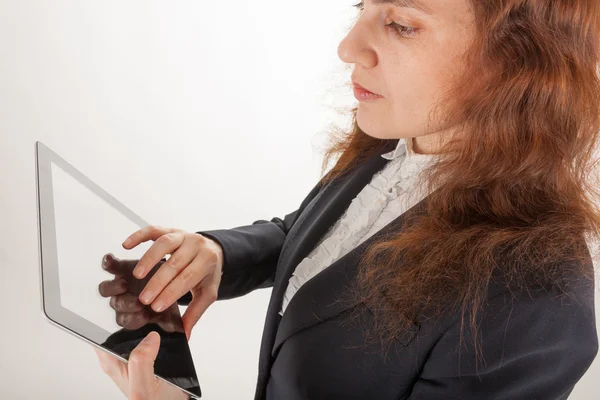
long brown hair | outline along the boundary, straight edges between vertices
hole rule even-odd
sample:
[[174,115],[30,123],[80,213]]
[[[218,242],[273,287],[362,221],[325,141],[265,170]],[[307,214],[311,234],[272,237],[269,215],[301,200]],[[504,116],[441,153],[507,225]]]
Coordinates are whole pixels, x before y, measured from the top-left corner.
[[[461,311],[461,342],[466,314],[470,323],[473,339],[477,339],[477,314],[484,301],[492,275],[499,272],[513,288],[526,290],[534,283],[549,284],[563,291],[569,275],[594,279],[589,249],[583,238],[594,240],[600,234],[600,216],[595,200],[599,197],[593,179],[595,150],[600,129],[600,3],[596,0],[512,0],[471,1],[477,32],[472,46],[465,55],[465,71],[460,80],[438,105],[446,121],[461,121],[462,129],[446,142],[437,161],[420,173],[420,182],[428,188],[425,212],[405,219],[401,231],[374,244],[363,253],[357,279],[357,294],[362,302],[378,310],[374,331],[382,342],[390,344],[392,339],[421,318],[435,318],[450,310]],[[335,179],[376,153],[387,141],[368,136],[357,126],[355,106],[351,111],[352,124],[349,130],[333,129],[323,162],[323,174],[332,157],[340,155],[333,168],[320,179],[323,184]]]

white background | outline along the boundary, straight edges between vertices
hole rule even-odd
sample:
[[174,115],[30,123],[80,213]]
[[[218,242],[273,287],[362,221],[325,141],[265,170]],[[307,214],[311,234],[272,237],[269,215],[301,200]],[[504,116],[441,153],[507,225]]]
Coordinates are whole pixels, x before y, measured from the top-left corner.
[[[353,0],[285,2],[280,0],[244,1],[163,1],[0,0],[0,229],[0,301],[2,313],[0,336],[0,397],[8,399],[123,399],[115,385],[102,373],[91,346],[45,322],[40,309],[34,159],[34,142],[40,140],[150,223],[193,231],[236,227],[294,211],[319,177],[325,129],[332,123],[345,124],[333,108],[355,103],[348,84],[350,72],[337,57],[337,47],[354,16]],[[260,341],[270,289],[262,289],[240,299],[218,302],[210,307],[194,330],[191,345],[205,399],[253,399]],[[597,399],[599,370],[598,360],[576,387],[571,399]]]

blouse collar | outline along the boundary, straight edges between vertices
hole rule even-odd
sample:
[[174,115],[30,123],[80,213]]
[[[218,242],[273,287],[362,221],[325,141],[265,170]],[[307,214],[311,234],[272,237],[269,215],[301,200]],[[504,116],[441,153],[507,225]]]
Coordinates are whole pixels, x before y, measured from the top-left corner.
[[427,154],[423,154],[414,152],[413,147],[412,138],[400,138],[395,149],[392,151],[381,155],[384,159],[392,160],[404,156],[408,159],[415,161],[423,161],[430,160],[435,155]]

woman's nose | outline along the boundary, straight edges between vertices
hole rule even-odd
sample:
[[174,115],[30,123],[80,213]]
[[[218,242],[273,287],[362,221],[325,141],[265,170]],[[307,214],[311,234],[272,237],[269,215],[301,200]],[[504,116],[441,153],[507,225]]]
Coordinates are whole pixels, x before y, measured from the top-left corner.
[[373,49],[369,45],[365,37],[365,32],[360,32],[361,27],[355,25],[347,34],[338,45],[337,52],[338,56],[343,63],[354,64],[359,64],[365,68],[371,68],[375,66],[377,62],[376,55]]

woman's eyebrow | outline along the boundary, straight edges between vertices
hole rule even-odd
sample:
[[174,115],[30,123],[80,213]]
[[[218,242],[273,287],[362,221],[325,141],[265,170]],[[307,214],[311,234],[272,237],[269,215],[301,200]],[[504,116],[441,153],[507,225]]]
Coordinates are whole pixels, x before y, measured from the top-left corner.
[[426,5],[421,1],[417,0],[372,0],[373,4],[377,5],[388,4],[394,5],[399,7],[403,7],[412,8],[419,10],[427,14],[432,14],[431,8]]

